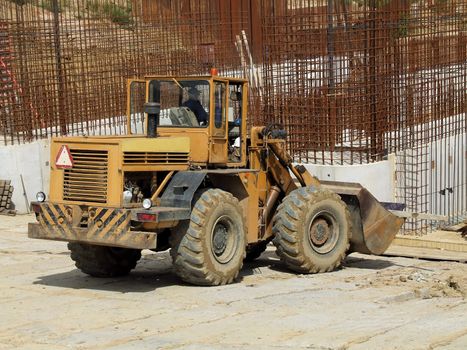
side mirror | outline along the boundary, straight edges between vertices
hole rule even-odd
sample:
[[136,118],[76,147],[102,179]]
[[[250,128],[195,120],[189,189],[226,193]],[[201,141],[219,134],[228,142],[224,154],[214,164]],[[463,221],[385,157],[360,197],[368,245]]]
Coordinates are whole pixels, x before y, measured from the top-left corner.
[[240,101],[242,100],[242,96],[241,92],[233,91],[231,91],[230,94],[230,100],[235,101]]

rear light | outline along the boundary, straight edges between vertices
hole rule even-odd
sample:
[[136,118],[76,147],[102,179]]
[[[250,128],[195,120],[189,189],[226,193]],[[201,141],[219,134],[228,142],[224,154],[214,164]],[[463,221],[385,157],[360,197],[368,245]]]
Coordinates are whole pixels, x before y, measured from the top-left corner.
[[137,217],[138,221],[157,221],[157,215],[152,213],[137,213]]

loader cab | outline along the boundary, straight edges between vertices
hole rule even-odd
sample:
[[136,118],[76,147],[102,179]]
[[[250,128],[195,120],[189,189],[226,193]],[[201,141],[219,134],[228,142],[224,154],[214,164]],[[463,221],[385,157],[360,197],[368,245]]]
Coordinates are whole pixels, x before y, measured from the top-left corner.
[[191,146],[190,155],[192,164],[204,167],[243,167],[246,163],[246,118],[248,91],[247,81],[243,79],[227,78],[212,75],[200,77],[147,77],[143,80],[130,80],[128,86],[128,108],[127,129],[129,135],[148,136],[148,116],[144,111],[145,102],[160,104],[160,112],[158,117],[156,137],[171,137],[184,136],[189,137]]

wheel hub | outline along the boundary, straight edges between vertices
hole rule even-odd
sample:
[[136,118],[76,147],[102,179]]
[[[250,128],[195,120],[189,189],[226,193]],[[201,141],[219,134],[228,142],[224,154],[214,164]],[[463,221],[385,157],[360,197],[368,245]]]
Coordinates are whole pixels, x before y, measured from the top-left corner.
[[332,251],[338,242],[339,236],[339,226],[332,212],[326,210],[322,210],[317,213],[311,218],[308,231],[308,239],[311,249],[320,254],[327,254]]
[[224,264],[228,263],[235,255],[238,248],[238,237],[236,229],[233,224],[232,220],[228,216],[224,215],[217,219],[215,223],[211,232],[211,249],[213,256],[219,263]]
[[328,223],[323,219],[318,219],[311,225],[310,232],[310,238],[314,245],[320,246],[324,244],[329,238],[331,234],[331,230]]
[[214,229],[213,240],[213,244],[214,252],[216,256],[221,256],[225,251],[227,244],[227,229],[223,224],[219,223],[218,223]]

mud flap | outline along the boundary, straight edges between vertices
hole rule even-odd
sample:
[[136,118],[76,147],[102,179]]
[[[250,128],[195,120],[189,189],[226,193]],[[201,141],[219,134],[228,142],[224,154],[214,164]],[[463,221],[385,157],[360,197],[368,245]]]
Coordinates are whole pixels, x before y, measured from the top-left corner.
[[350,251],[378,255],[384,253],[396,236],[404,222],[404,218],[399,217],[386,210],[380,202],[367,190],[358,183],[343,183],[339,182],[323,181],[321,184],[323,188],[331,190],[340,195],[342,199],[347,205],[350,212],[353,225]]

